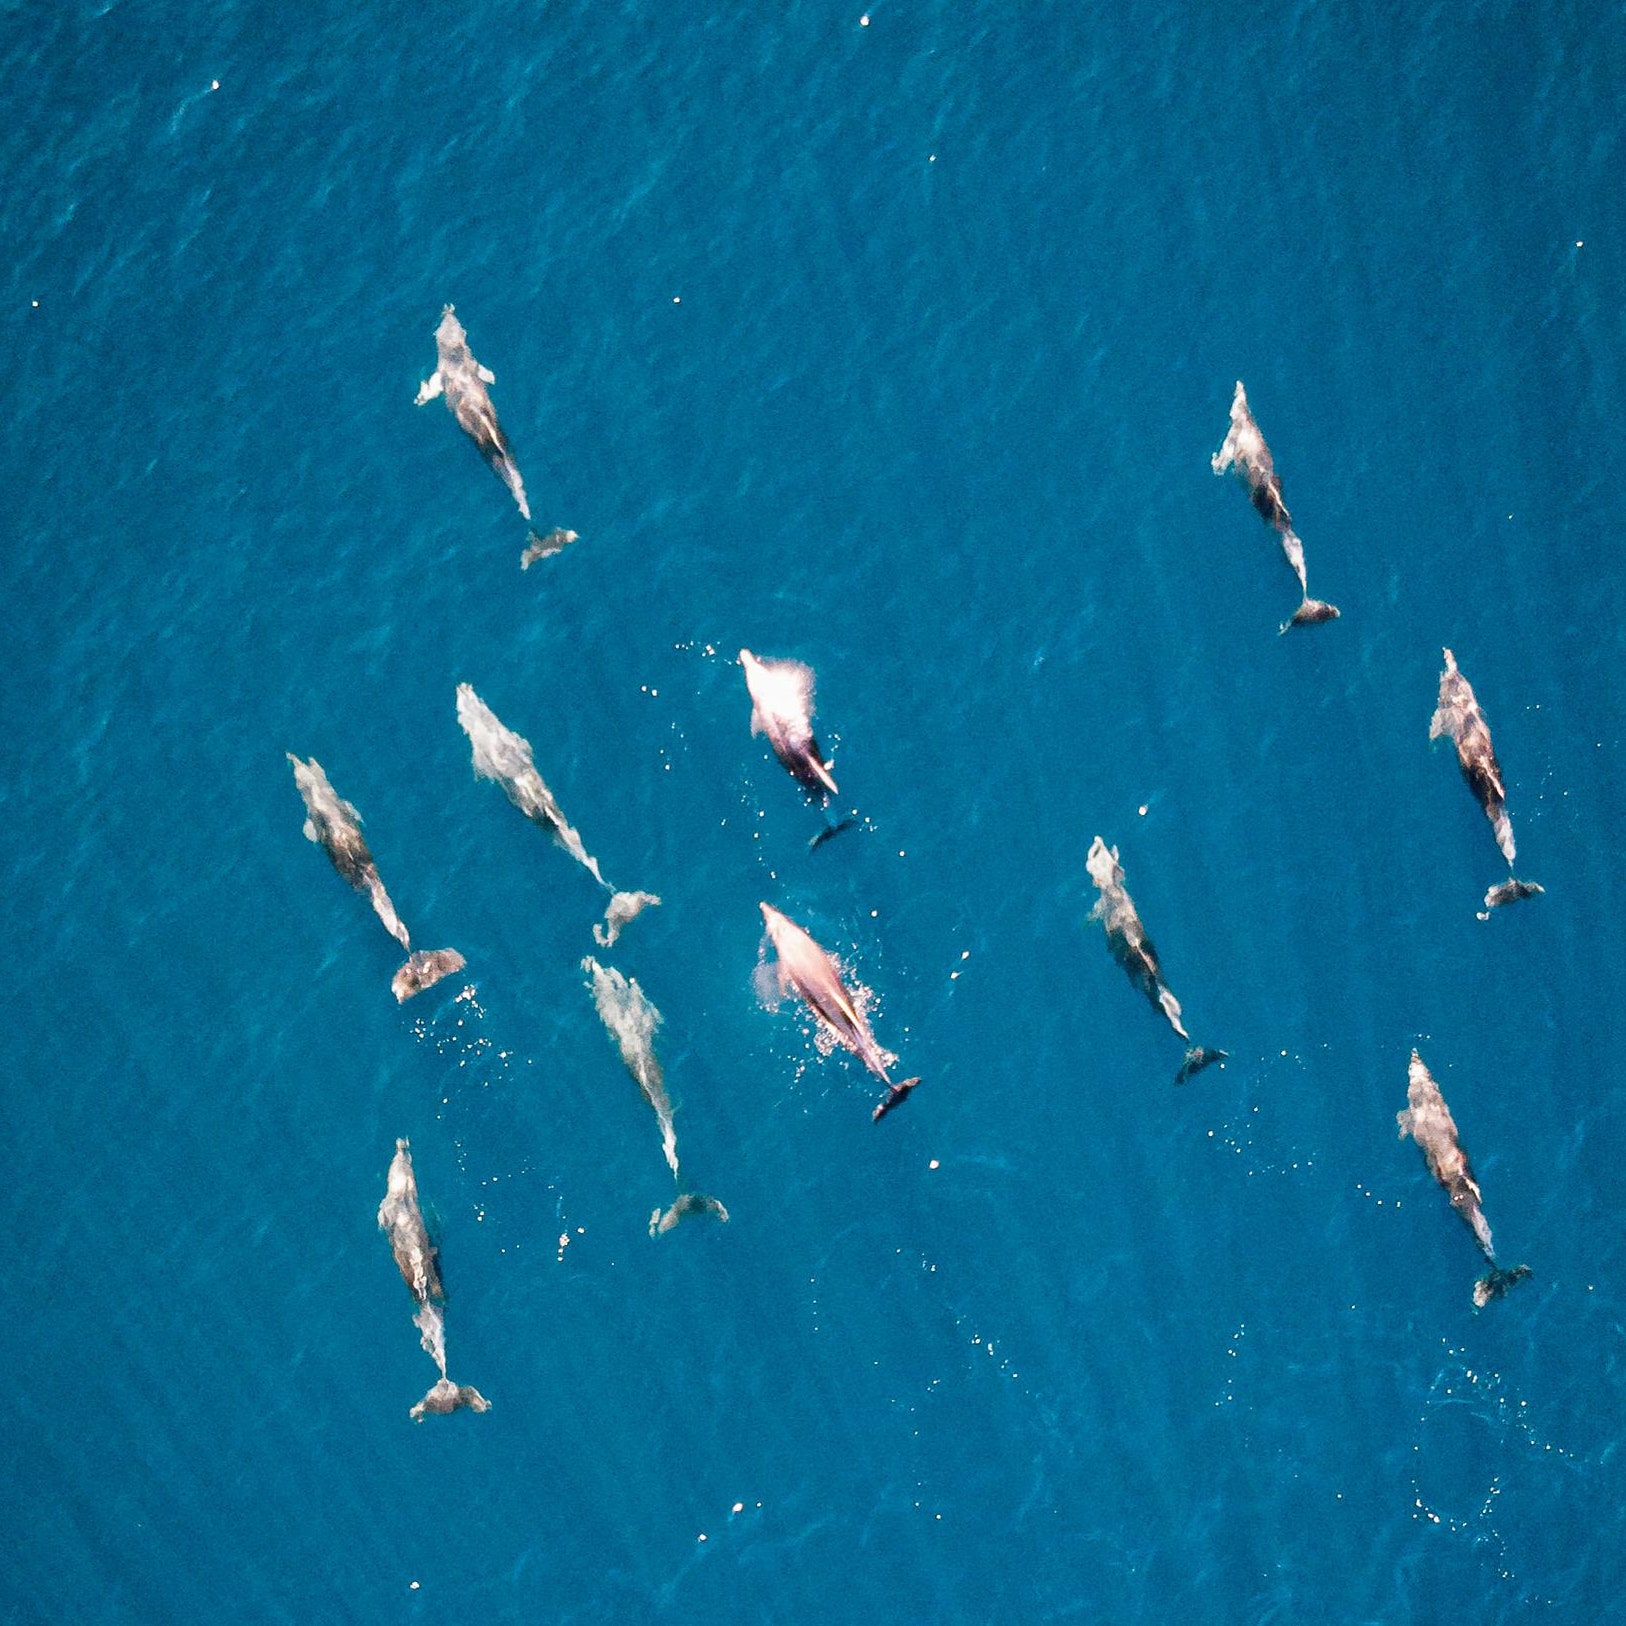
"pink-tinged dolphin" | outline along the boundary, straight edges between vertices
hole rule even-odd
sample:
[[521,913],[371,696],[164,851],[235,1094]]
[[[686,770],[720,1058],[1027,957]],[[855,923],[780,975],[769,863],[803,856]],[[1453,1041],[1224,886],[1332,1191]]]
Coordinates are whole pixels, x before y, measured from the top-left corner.
[[1483,1214],[1481,1190],[1461,1144],[1455,1122],[1432,1075],[1414,1048],[1408,1068],[1408,1107],[1396,1114],[1400,1139],[1410,1135],[1421,1148],[1429,1169],[1471,1231],[1491,1270],[1474,1284],[1473,1301],[1480,1308],[1532,1274],[1526,1264],[1506,1269],[1497,1265],[1490,1227]]
[[783,767],[815,798],[839,794],[831,773],[832,764],[826,761],[812,730],[815,676],[811,668],[795,660],[761,659],[743,647],[739,654],[752,704],[751,732],[765,736]]
[[[1450,737],[1456,748],[1461,772],[1491,824],[1498,846],[1512,872],[1516,850],[1510,817],[1507,812],[1504,781],[1487,722],[1470,683],[1459,671],[1453,652],[1448,648],[1443,650],[1445,666],[1440,678],[1437,706],[1430,723],[1429,740]],[[1486,891],[1481,919],[1486,919],[1491,909],[1544,891],[1540,885],[1512,877]]]
[[777,958],[774,970],[779,996],[795,994],[810,1008],[821,1027],[837,1042],[854,1053],[890,1091],[873,1116],[877,1122],[898,1105],[920,1081],[916,1077],[894,1086],[890,1074],[891,1059],[876,1042],[868,1022],[842,980],[838,962],[803,929],[765,902],[759,904],[768,937]]
[[523,517],[529,522],[531,517],[522,479],[487,388],[496,381],[493,374],[476,360],[468,345],[466,332],[448,303],[436,331],[437,369],[420,387],[415,402],[421,406],[441,395],[462,429],[469,435],[490,467],[510,491]]
[[466,965],[463,956],[454,949],[412,952],[409,934],[387,893],[361,831],[361,817],[355,808],[337,795],[320,764],[313,758],[305,762],[290,753],[288,759],[308,815],[303,831],[307,838],[322,847],[341,876],[360,892],[368,896],[379,919],[409,956],[392,978],[392,990],[400,1003]]
[[1162,979],[1159,958],[1124,884],[1124,874],[1117,848],[1110,848],[1096,835],[1086,858],[1087,869],[1100,895],[1088,918],[1102,922],[1111,952],[1133,982],[1164,1017],[1178,1037],[1189,1046],[1175,1080],[1181,1084],[1211,1064],[1225,1060],[1227,1052],[1192,1044],[1183,1022],[1180,1003]]
[[1309,597],[1304,551],[1283,498],[1271,453],[1251,413],[1242,381],[1237,381],[1230,413],[1230,426],[1222,446],[1211,459],[1211,467],[1218,476],[1233,468],[1246,485],[1253,505],[1264,521],[1277,533],[1284,555],[1301,587],[1301,606],[1280,630],[1339,618],[1340,611],[1330,603]]

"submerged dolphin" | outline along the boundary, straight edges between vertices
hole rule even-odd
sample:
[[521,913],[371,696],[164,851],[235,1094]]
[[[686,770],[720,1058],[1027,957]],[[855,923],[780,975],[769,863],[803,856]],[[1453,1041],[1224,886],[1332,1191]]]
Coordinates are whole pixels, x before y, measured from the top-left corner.
[[1457,1128],[1435,1080],[1414,1048],[1408,1068],[1408,1108],[1396,1114],[1400,1139],[1410,1135],[1422,1150],[1430,1172],[1447,1193],[1452,1205],[1474,1234],[1477,1243],[1492,1269],[1474,1284],[1473,1301],[1480,1308],[1532,1274],[1527,1264],[1505,1269],[1497,1265],[1491,1231],[1483,1213],[1481,1191],[1459,1139]]
[[752,703],[751,732],[764,735],[783,767],[817,800],[839,792],[811,727],[814,710],[814,673],[806,664],[791,660],[762,660],[743,647],[739,655]]
[[1247,486],[1255,510],[1277,532],[1284,555],[1301,588],[1301,606],[1280,630],[1339,618],[1340,611],[1330,603],[1309,598],[1303,547],[1282,496],[1271,453],[1251,413],[1242,381],[1237,381],[1230,413],[1230,428],[1219,451],[1211,458],[1211,467],[1218,476],[1233,468]]
[[337,795],[317,760],[304,761],[289,753],[288,758],[308,814],[304,829],[305,837],[323,847],[341,876],[358,891],[367,895],[384,927],[410,956],[391,981],[397,1002],[402,1002],[465,965],[464,957],[454,949],[412,952],[408,930],[400,919],[384,887],[361,831],[361,819],[356,809]]
[[857,1055],[869,1071],[888,1087],[889,1093],[874,1116],[876,1122],[898,1104],[919,1081],[918,1077],[894,1086],[889,1069],[896,1062],[877,1044],[868,1022],[843,983],[838,962],[803,929],[764,902],[759,905],[769,939],[777,957],[774,971],[779,997],[794,993],[808,1005],[820,1026],[832,1039]]
[[1150,1002],[1167,1020],[1177,1036],[1189,1046],[1175,1080],[1181,1084],[1211,1064],[1226,1060],[1226,1051],[1194,1045],[1182,1021],[1180,1003],[1162,980],[1159,959],[1124,884],[1124,875],[1117,848],[1108,849],[1102,838],[1096,835],[1086,858],[1087,869],[1100,894],[1088,918],[1102,922],[1114,957]]
[[[1510,818],[1506,810],[1504,783],[1485,716],[1467,679],[1461,675],[1451,649],[1443,649],[1445,666],[1440,678],[1437,706],[1430,723],[1429,739],[1449,736],[1455,744],[1461,771],[1491,824],[1500,849],[1511,871],[1516,851]],[[1484,920],[1491,909],[1544,891],[1540,885],[1511,877],[1486,891]]]
[[457,712],[459,721],[471,743],[475,776],[499,782],[511,801],[525,816],[548,832],[554,841],[590,872],[599,884],[613,891],[604,880],[596,860],[588,854],[577,832],[570,825],[534,765],[530,743],[504,726],[466,682],[457,688]]
[[654,1036],[662,1019],[637,982],[587,956],[582,961],[601,1021],[617,1046],[623,1063],[655,1113],[661,1132],[663,1152],[679,1190],[677,1200],[664,1212],[657,1208],[650,1217],[650,1236],[667,1233],[687,1214],[706,1213],[725,1223],[729,1217],[723,1204],[713,1197],[682,1191],[673,1109],[654,1047]]
[[496,382],[493,374],[476,360],[468,346],[466,333],[449,303],[444,309],[435,334],[438,364],[434,373],[420,386],[415,403],[420,406],[444,394],[447,406],[492,469],[510,491],[523,517],[529,522],[531,517],[522,479],[486,387]]
[[437,1364],[442,1376],[419,1403],[410,1409],[411,1420],[420,1421],[426,1413],[446,1414],[464,1405],[480,1413],[489,1409],[489,1403],[475,1388],[455,1385],[447,1376],[443,1309],[444,1291],[439,1271],[438,1252],[431,1241],[421,1211],[408,1140],[399,1138],[387,1177],[387,1190],[377,1216],[379,1226],[387,1235],[397,1264],[418,1306],[413,1319],[420,1332],[421,1345]]

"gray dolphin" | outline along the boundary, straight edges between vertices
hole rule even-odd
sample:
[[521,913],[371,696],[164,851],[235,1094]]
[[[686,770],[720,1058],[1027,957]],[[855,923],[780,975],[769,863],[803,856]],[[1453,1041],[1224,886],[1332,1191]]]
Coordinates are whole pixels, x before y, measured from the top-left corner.
[[1087,869],[1100,895],[1088,918],[1103,923],[1111,952],[1133,982],[1164,1017],[1178,1037],[1189,1046],[1175,1080],[1180,1084],[1208,1066],[1228,1058],[1225,1051],[1193,1044],[1183,1023],[1180,1002],[1162,980],[1159,958],[1124,884],[1124,875],[1117,848],[1108,849],[1102,838],[1095,836],[1086,859]]
[[1410,1135],[1421,1148],[1429,1170],[1448,1195],[1453,1207],[1471,1230],[1491,1270],[1474,1284],[1473,1301],[1480,1308],[1532,1274],[1526,1264],[1506,1269],[1497,1265],[1490,1228],[1482,1210],[1482,1193],[1459,1139],[1457,1128],[1434,1078],[1414,1048],[1408,1068],[1408,1107],[1396,1114],[1400,1139]]
[[400,1003],[466,965],[463,956],[454,949],[412,952],[409,935],[385,889],[361,831],[361,817],[355,808],[337,795],[320,764],[313,758],[305,762],[290,753],[288,758],[308,814],[303,833],[326,852],[341,876],[360,892],[367,894],[379,919],[410,957],[392,978],[392,990]]
[[663,1018],[635,980],[589,956],[581,961],[599,1016],[619,1052],[624,1065],[655,1114],[661,1133],[663,1152],[680,1193],[668,1210],[655,1209],[648,1228],[651,1237],[668,1232],[685,1216],[704,1213],[725,1223],[729,1216],[723,1204],[712,1196],[682,1191],[673,1108],[654,1047],[654,1036]]
[[[1461,772],[1491,824],[1498,846],[1511,870],[1515,861],[1515,842],[1506,803],[1504,782],[1486,718],[1468,681],[1460,672],[1451,649],[1443,649],[1445,667],[1440,677],[1437,706],[1430,723],[1429,737],[1432,742],[1444,736],[1453,739]],[[1490,910],[1522,898],[1542,893],[1542,886],[1510,876],[1509,880],[1487,890],[1481,919],[1486,919]]]
[[763,901],[759,906],[778,962],[773,967],[779,995],[794,994],[808,1006],[823,1029],[837,1042],[854,1053],[890,1092],[873,1118],[878,1122],[920,1082],[917,1077],[894,1087],[888,1058],[875,1039],[869,1024],[842,981],[838,963],[809,933]]
[[442,395],[461,428],[470,436],[492,470],[508,488],[527,523],[531,517],[522,479],[487,388],[496,381],[493,374],[476,360],[469,347],[466,332],[454,313],[454,306],[446,304],[435,334],[438,362],[436,370],[420,387],[415,402],[420,406]]
[[1221,448],[1210,458],[1214,474],[1221,475],[1233,467],[1248,489],[1251,502],[1264,521],[1276,531],[1284,554],[1301,588],[1301,606],[1279,630],[1285,633],[1291,626],[1312,624],[1338,618],[1340,611],[1328,602],[1312,599],[1308,594],[1304,550],[1284,501],[1271,453],[1250,411],[1242,381],[1237,381],[1230,414],[1230,427]]
[[378,1212],[378,1225],[388,1238],[396,1262],[417,1306],[413,1319],[420,1332],[421,1345],[438,1366],[441,1377],[409,1414],[414,1422],[421,1422],[425,1414],[446,1414],[463,1405],[482,1413],[490,1404],[476,1389],[454,1385],[447,1376],[443,1305],[445,1294],[439,1271],[438,1251],[431,1241],[422,1214],[408,1140],[398,1139],[387,1177],[387,1190]]

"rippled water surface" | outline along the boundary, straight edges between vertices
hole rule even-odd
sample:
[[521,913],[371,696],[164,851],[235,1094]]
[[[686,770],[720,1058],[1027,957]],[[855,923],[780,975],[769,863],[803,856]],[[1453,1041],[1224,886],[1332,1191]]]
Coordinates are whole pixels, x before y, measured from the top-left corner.
[[[4,899],[14,975],[2,1060],[10,1364],[0,1616],[29,1621],[1492,1622],[1607,1620],[1626,1581],[1621,899],[1626,38],[1615,6],[901,6],[466,5],[62,4],[0,9],[5,465]],[[879,1128],[876,1081],[754,990],[764,899],[812,931],[872,994],[876,1037],[926,1082]],[[432,1374],[375,1216],[396,1136],[408,1136],[441,1251],[452,1376],[491,1397],[491,1413],[407,1421]],[[397,1009],[397,948],[302,833],[286,751],[316,757],[355,806],[415,947],[456,946],[468,969]],[[608,882],[663,898],[604,950],[590,936],[606,894],[473,771],[453,698],[465,681],[519,734]],[[810,852],[819,819],[750,731],[740,647],[815,667],[822,733],[862,827]],[[486,366],[539,523],[582,539],[522,574],[523,522],[440,404],[412,407],[448,300]],[[1535,1279],[1476,1316],[1474,1243],[1393,1123],[1418,1044],[1457,1116],[1503,1256]],[[1491,718],[1532,901],[1474,920],[1502,859],[1428,718],[1448,644]],[[673,1191],[655,1116],[603,1031],[579,962],[594,952],[653,1000],[685,1178],[732,1215],[646,1234]],[[1108,956],[1083,858],[1095,834],[1114,844],[1194,1037],[1232,1058],[1175,1090],[1180,1045]],[[1274,452],[1318,594],[1344,617],[1278,638],[1297,586],[1238,485],[1209,472],[1239,377]]]

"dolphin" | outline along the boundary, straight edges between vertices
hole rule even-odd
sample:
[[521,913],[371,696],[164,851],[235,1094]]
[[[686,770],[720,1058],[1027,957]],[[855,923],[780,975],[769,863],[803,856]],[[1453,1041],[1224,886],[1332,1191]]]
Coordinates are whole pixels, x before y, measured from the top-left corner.
[[308,814],[303,834],[325,850],[340,875],[358,891],[366,894],[384,927],[410,955],[391,981],[397,1002],[402,1002],[466,965],[463,956],[454,949],[412,952],[409,934],[386,891],[361,831],[361,819],[356,809],[337,795],[320,764],[313,758],[306,762],[289,753],[288,758]]
[[466,682],[457,687],[457,718],[471,742],[475,777],[492,779],[501,785],[512,803],[528,818],[549,833],[553,840],[589,871],[600,885],[611,891],[595,859],[587,853],[578,833],[570,825],[534,765],[530,743],[504,726]]
[[654,1036],[663,1018],[634,979],[629,979],[613,967],[605,967],[588,955],[582,961],[601,1021],[617,1046],[623,1063],[655,1113],[661,1134],[663,1152],[679,1191],[676,1201],[663,1213],[658,1207],[650,1217],[650,1237],[667,1232],[688,1214],[707,1214],[725,1223],[729,1216],[723,1204],[714,1197],[683,1191],[676,1141],[674,1113],[654,1046]]
[[[1516,852],[1510,817],[1506,810],[1504,782],[1485,716],[1467,679],[1461,675],[1451,649],[1443,649],[1445,666],[1440,678],[1437,705],[1430,722],[1429,739],[1433,741],[1448,735],[1455,745],[1461,771],[1492,826],[1495,838],[1511,872]],[[1489,919],[1489,910],[1544,891],[1539,884],[1511,878],[1487,890],[1480,919]]]
[[408,1140],[396,1139],[396,1151],[388,1170],[386,1195],[378,1210],[378,1225],[387,1235],[398,1267],[418,1306],[412,1320],[419,1330],[422,1346],[435,1362],[442,1376],[408,1415],[419,1423],[426,1414],[446,1414],[463,1405],[482,1413],[490,1404],[476,1389],[452,1384],[447,1375],[443,1306],[445,1294],[439,1270],[438,1251],[431,1241],[423,1218]]
[[496,381],[493,374],[478,362],[470,350],[464,328],[455,316],[454,306],[446,304],[436,331],[437,369],[419,388],[415,403],[420,406],[443,395],[447,405],[463,430],[470,436],[492,470],[508,488],[527,523],[531,517],[523,483],[487,388]]
[[1225,1051],[1193,1044],[1183,1023],[1180,1003],[1162,979],[1158,956],[1124,884],[1124,875],[1117,848],[1108,849],[1101,837],[1094,837],[1085,865],[1100,895],[1088,918],[1102,922],[1113,956],[1150,1002],[1168,1021],[1175,1034],[1189,1046],[1174,1082],[1184,1083],[1207,1066],[1227,1059]]
[[1271,453],[1251,413],[1242,381],[1237,381],[1230,413],[1230,428],[1220,449],[1211,457],[1211,467],[1217,476],[1233,468],[1248,487],[1251,502],[1264,521],[1276,531],[1284,554],[1301,588],[1301,606],[1279,630],[1284,633],[1292,626],[1313,624],[1338,618],[1341,612],[1328,602],[1313,599],[1308,595],[1306,566],[1303,547],[1282,496],[1280,480],[1276,474]]
[[811,728],[814,711],[814,673],[807,665],[793,660],[761,659],[743,647],[739,653],[752,703],[751,732],[765,736],[776,757],[795,780],[816,800],[839,793],[830,768]]
[[774,967],[779,997],[794,993],[809,1006],[821,1028],[840,1044],[854,1053],[890,1091],[885,1107],[889,1111],[919,1082],[918,1078],[894,1087],[889,1070],[895,1061],[878,1046],[868,1022],[843,983],[837,961],[804,930],[765,902],[759,905],[777,961]]
[[1408,1068],[1408,1107],[1396,1114],[1400,1139],[1410,1135],[1420,1146],[1430,1171],[1448,1195],[1452,1205],[1472,1231],[1480,1249],[1492,1269],[1475,1283],[1472,1301],[1480,1308],[1532,1274],[1527,1264],[1505,1269],[1497,1264],[1490,1228],[1482,1211],[1482,1193],[1461,1145],[1457,1128],[1437,1084],[1414,1048]]

